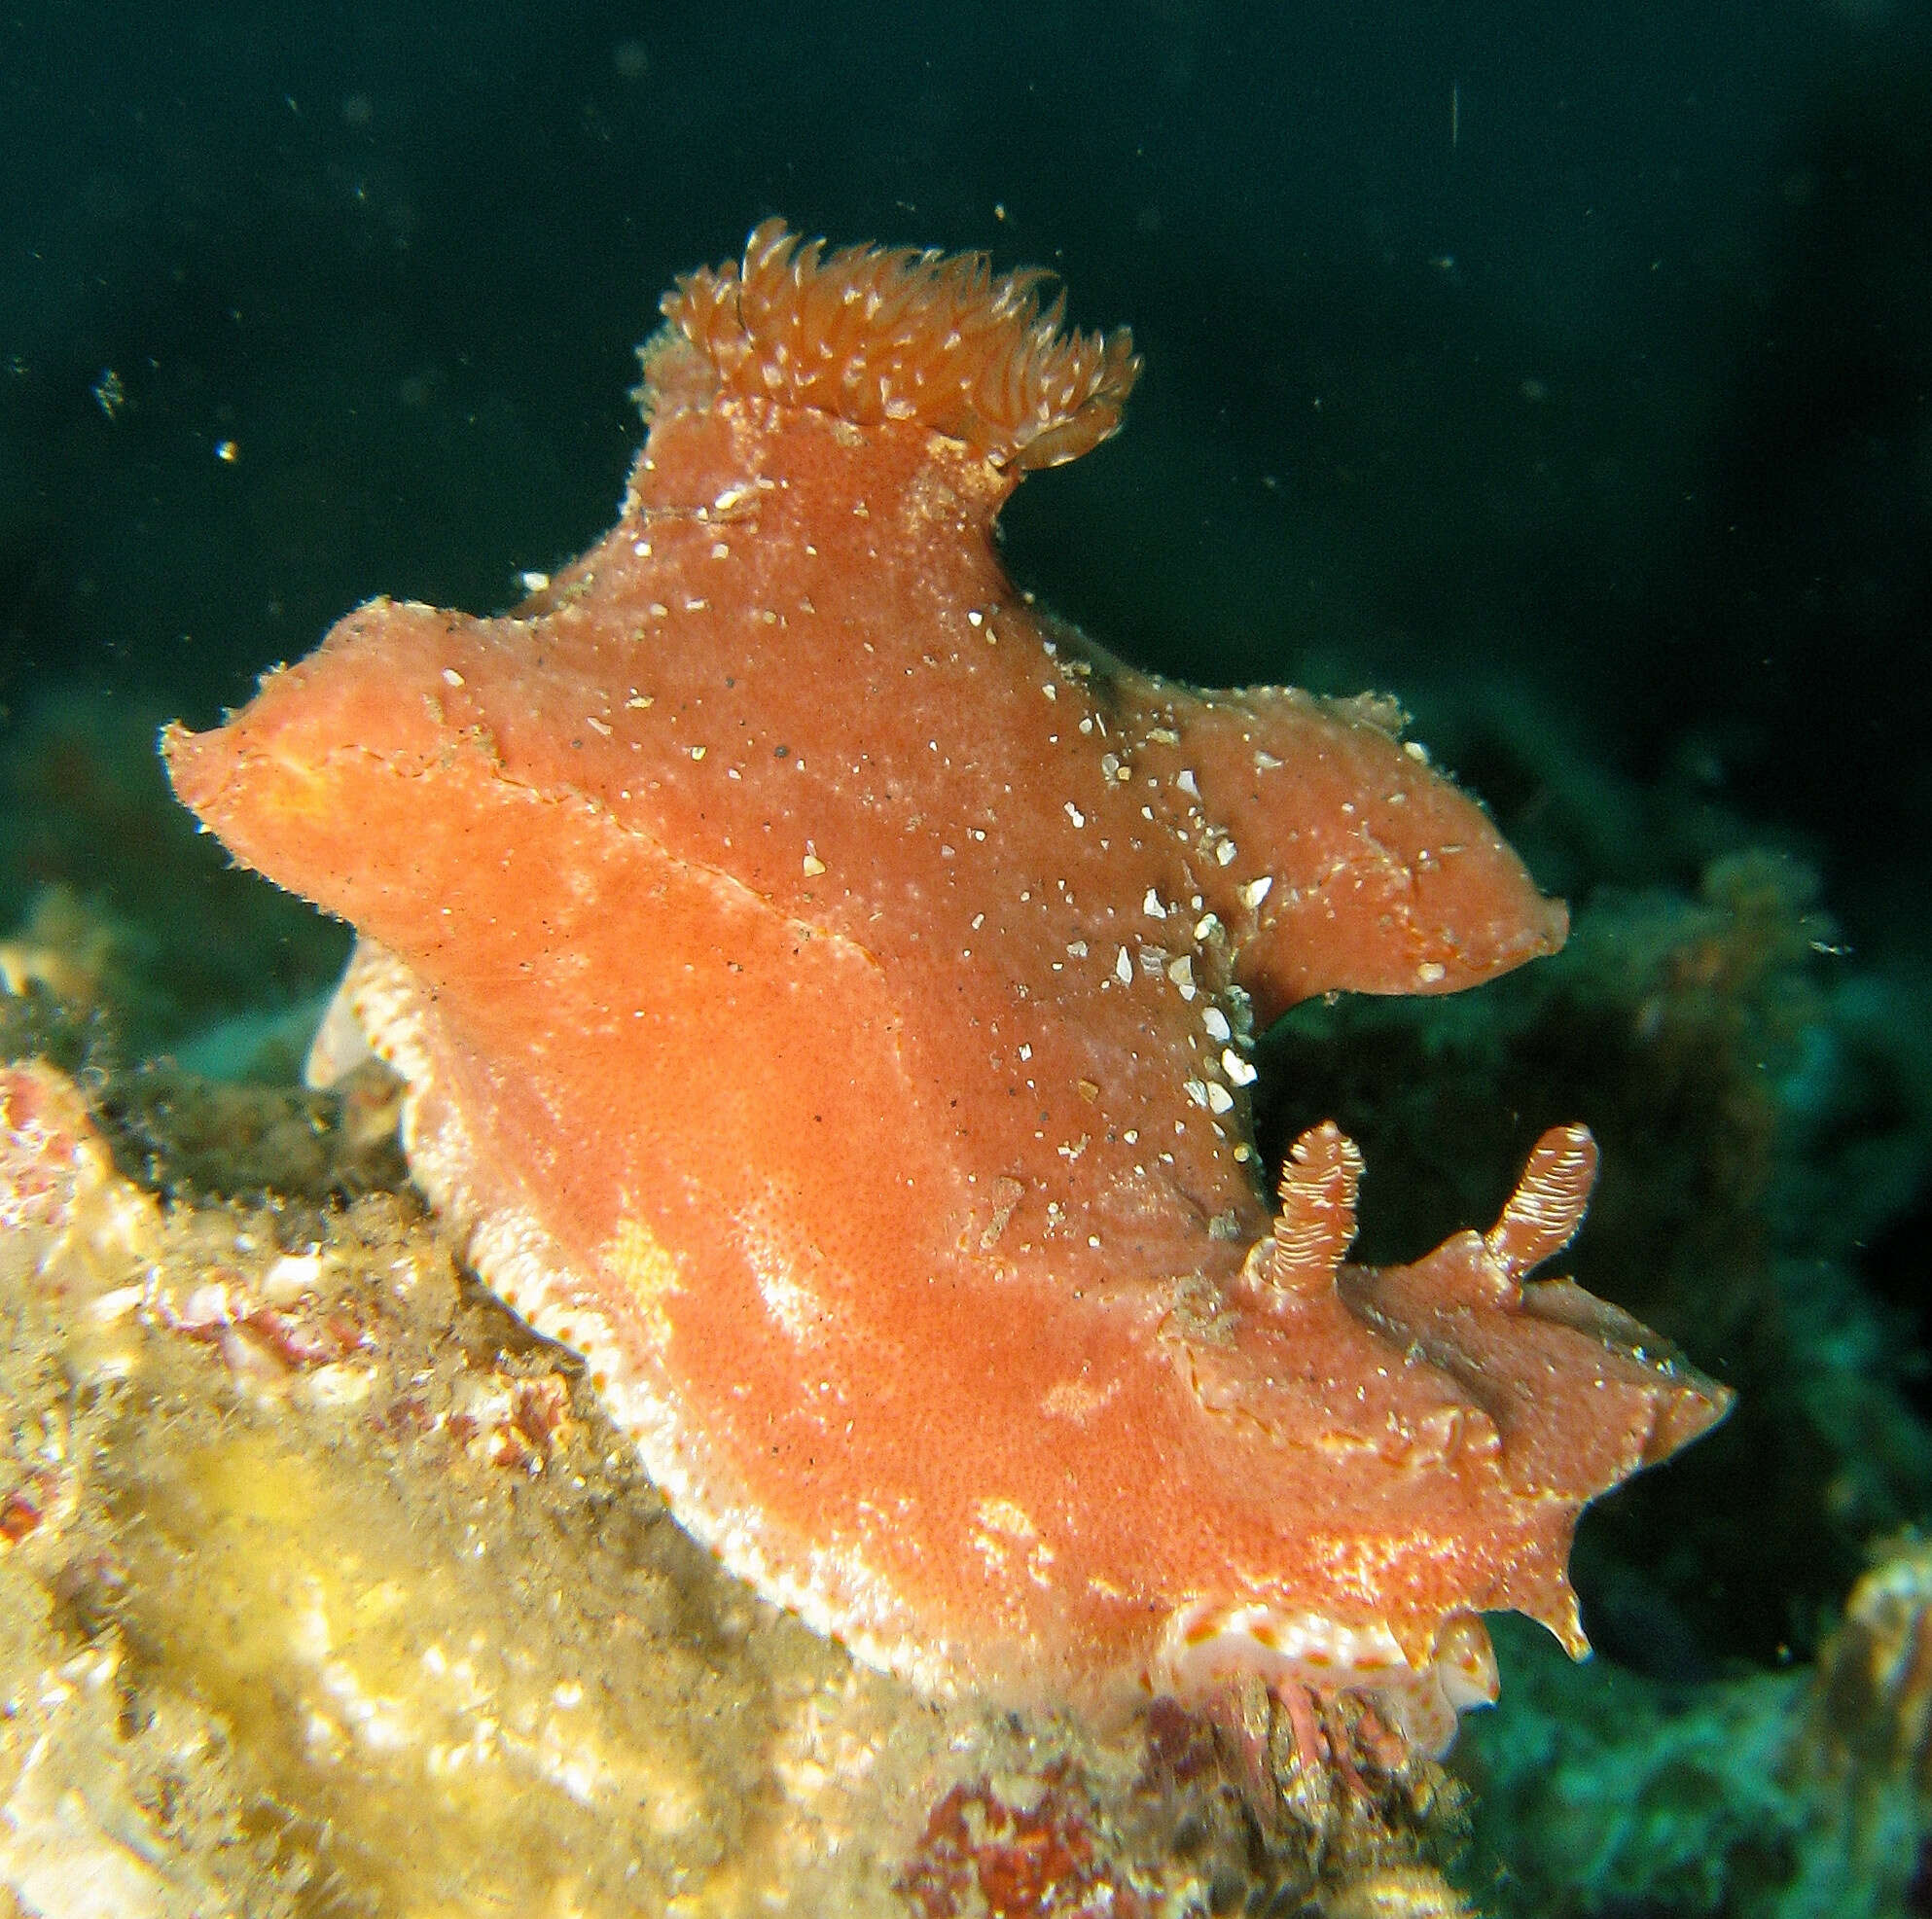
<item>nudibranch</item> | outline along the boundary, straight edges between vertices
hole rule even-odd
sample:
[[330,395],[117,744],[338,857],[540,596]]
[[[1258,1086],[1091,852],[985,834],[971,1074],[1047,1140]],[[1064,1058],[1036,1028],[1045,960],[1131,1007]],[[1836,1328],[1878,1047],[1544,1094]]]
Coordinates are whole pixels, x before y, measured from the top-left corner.
[[1431,1749],[1496,1685],[1483,1612],[1516,1608],[1586,1650],[1565,1565],[1585,1504],[1710,1426],[1729,1398],[1618,1310],[1533,1269],[1563,1247],[1582,1216],[1595,1152],[1581,1126],[1547,1134],[1499,1222],[1392,1270],[1347,1264],[1360,1155],[1332,1125],[1295,1145],[1272,1211],[1249,1125],[1254,1034],[1309,994],[1451,992],[1555,949],[1567,928],[1482,811],[1402,738],[1394,706],[1271,688],[1207,693],[1139,673],[1029,603],[996,559],[993,519],[1025,471],[1077,457],[1112,434],[1139,367],[1128,336],[1069,333],[1032,272],[994,276],[984,258],[805,244],[770,221],[735,262],[680,279],[641,358],[647,434],[615,529],[511,615],[483,619],[377,598],[217,729],[164,739],[176,791],[241,862],[354,925],[360,942],[323,1043],[349,1018],[405,1079],[409,1163],[483,1279],[540,1332],[577,1349],[684,1525],[736,1573],[868,1661],[926,1687],[1096,1706],[1146,1688],[1200,1696],[1233,1678],[1366,1692]]

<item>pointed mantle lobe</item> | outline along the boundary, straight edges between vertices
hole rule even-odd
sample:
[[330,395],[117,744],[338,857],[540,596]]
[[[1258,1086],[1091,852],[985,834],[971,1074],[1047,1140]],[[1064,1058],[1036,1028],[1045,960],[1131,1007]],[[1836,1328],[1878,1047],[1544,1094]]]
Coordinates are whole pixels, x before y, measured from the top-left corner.
[[1584,1650],[1564,1565],[1582,1505],[1711,1424],[1729,1397],[1569,1282],[1529,1279],[1580,1220],[1594,1153],[1580,1127],[1546,1138],[1501,1222],[1395,1271],[1346,1266],[1359,1155],[1330,1126],[1299,1143],[1271,1217],[1248,1128],[1249,1039],[1291,1004],[1324,990],[1446,993],[1556,948],[1566,926],[1480,811],[1398,738],[1394,707],[1272,689],[1205,693],[1138,673],[1024,602],[995,559],[992,520],[1023,471],[1076,456],[1112,433],[1138,368],[1127,337],[1065,334],[1031,274],[993,278],[983,259],[805,245],[770,222],[735,263],[682,279],[643,358],[649,436],[612,533],[509,618],[374,600],[219,730],[165,740],[176,790],[241,861],[355,925],[363,937],[341,1001],[408,1082],[411,1165],[488,1283],[543,1332],[579,1348],[686,1526],[746,1579],[870,1660],[928,1685],[1092,1703],[1148,1686],[1190,1692],[1256,1668],[1272,1683],[1363,1688],[1432,1747],[1495,1681],[1479,1612],[1517,1607]]

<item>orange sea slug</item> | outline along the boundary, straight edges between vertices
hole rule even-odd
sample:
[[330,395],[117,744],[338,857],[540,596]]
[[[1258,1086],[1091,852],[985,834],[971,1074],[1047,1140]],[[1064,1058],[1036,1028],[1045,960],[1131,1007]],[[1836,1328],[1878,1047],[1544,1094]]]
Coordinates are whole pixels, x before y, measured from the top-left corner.
[[1482,1611],[1519,1608],[1584,1650],[1565,1559],[1582,1505],[1709,1426],[1729,1397],[1569,1281],[1528,1279],[1580,1221],[1595,1152],[1581,1126],[1548,1134],[1499,1222],[1396,1270],[1346,1266],[1360,1155],[1332,1125],[1297,1143],[1272,1218],[1248,1121],[1252,1034],[1310,993],[1452,991],[1557,947],[1566,928],[1479,809],[1399,740],[1393,707],[1271,689],[1207,694],[1138,673],[1025,602],[994,556],[993,517],[1025,470],[1075,457],[1112,433],[1138,368],[1128,337],[1065,334],[1031,273],[994,278],[983,258],[807,246],[770,221],[735,263],[683,278],[643,359],[648,436],[616,528],[516,614],[491,620],[375,600],[218,730],[165,740],[176,790],[243,862],[356,925],[362,940],[339,1003],[407,1080],[410,1164],[485,1279],[540,1330],[578,1348],[685,1525],[757,1588],[917,1684],[1094,1704],[1150,1687],[1192,1694],[1252,1670],[1279,1686],[1358,1687],[1432,1748],[1495,1682]]

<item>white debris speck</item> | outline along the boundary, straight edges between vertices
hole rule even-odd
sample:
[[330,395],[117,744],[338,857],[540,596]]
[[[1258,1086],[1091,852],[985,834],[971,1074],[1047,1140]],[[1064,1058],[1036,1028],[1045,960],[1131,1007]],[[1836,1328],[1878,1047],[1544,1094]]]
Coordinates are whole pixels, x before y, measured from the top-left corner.
[[523,570],[519,573],[518,578],[525,592],[533,594],[546,590],[551,586],[551,576],[546,572],[538,570]]
[[312,1252],[305,1254],[285,1254],[276,1259],[266,1271],[261,1282],[262,1297],[266,1302],[274,1305],[286,1305],[315,1288],[319,1281],[322,1263],[319,1254]]
[[1205,1085],[1206,1103],[1210,1111],[1217,1115],[1225,1115],[1233,1109],[1234,1101],[1232,1094],[1218,1082],[1207,1082]]
[[1119,949],[1115,966],[1115,972],[1123,986],[1131,984],[1133,974],[1132,963],[1127,948],[1123,945]]
[[147,1289],[141,1284],[132,1284],[96,1296],[88,1310],[89,1317],[98,1325],[104,1326],[114,1324],[141,1306],[147,1298]]
[[1225,1013],[1219,1007],[1210,1006],[1202,1013],[1202,1023],[1209,1035],[1218,1042],[1227,1043],[1232,1037],[1232,1026]]
[[1425,745],[1417,740],[1411,740],[1403,743],[1403,750],[1407,756],[1424,765],[1429,764],[1429,755]]
[[1189,1097],[1196,1105],[1205,1107],[1209,1102],[1209,1089],[1205,1082],[1196,1078],[1190,1078],[1185,1084],[1185,1089]]
[[1191,1002],[1197,990],[1192,970],[1192,956],[1185,954],[1169,962],[1165,970],[1169,979],[1180,992],[1184,1000]]
[[807,876],[818,876],[827,871],[825,864],[820,860],[808,842],[807,850],[802,861],[803,871]]
[[970,609],[966,615],[969,624],[976,628],[982,625],[984,616],[977,609]]
[[1250,909],[1258,908],[1270,891],[1273,882],[1271,875],[1262,875],[1246,884],[1242,889],[1242,901]]
[[1197,921],[1193,930],[1195,940],[1199,942],[1205,942],[1220,926],[1219,916],[1209,911]]
[[1022,1062],[1030,1061],[1032,1054],[1030,1044],[1021,1044],[1018,1049],[1020,1058]]
[[706,749],[703,745],[695,745],[689,749],[691,758],[695,762],[700,761],[705,757]]
[[710,551],[710,556],[714,559],[724,559],[730,556],[731,550],[728,544],[721,541],[714,544]]
[[1041,690],[1046,697],[1051,701],[1056,701],[1057,692],[1056,686],[1053,683],[1043,683]]
[[633,543],[633,553],[639,557],[650,557],[652,553],[652,545],[647,541],[639,540]]
[[326,1364],[303,1376],[296,1389],[299,1400],[315,1410],[345,1410],[364,1404],[373,1391],[376,1375],[373,1368]]
[[1083,828],[1086,823],[1085,816],[1072,801],[1066,801],[1064,805],[1064,810],[1075,829]]
[[1233,863],[1237,855],[1236,844],[1231,839],[1224,839],[1217,844],[1215,856],[1218,864],[1225,867]]
[[1422,963],[1417,969],[1417,977],[1424,984],[1439,984],[1447,976],[1447,966],[1440,962],[1430,961]]
[[1088,956],[1089,950],[1088,943],[1083,940],[1077,940],[1067,943],[1065,950],[1069,956],[1077,958],[1084,958]]
[[609,738],[613,736],[613,729],[607,723],[594,716],[586,716],[586,724],[602,737]]
[[1229,1080],[1236,1085],[1245,1086],[1254,1084],[1258,1076],[1252,1064],[1231,1047],[1225,1048],[1221,1056],[1221,1064]]
[[1147,916],[1157,919],[1164,919],[1166,915],[1166,908],[1161,901],[1157,889],[1151,886],[1147,890],[1143,903],[1143,910]]
[[1184,768],[1176,776],[1175,782],[1181,791],[1196,799],[1200,798],[1195,774],[1192,769]]
[[452,667],[446,667],[441,674],[445,683],[452,688],[461,688],[465,683],[463,675]]

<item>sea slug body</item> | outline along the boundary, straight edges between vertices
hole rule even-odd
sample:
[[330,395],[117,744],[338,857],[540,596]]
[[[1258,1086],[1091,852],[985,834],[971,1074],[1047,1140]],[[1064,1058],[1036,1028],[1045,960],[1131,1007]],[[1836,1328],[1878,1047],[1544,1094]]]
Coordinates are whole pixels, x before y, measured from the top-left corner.
[[1533,1278],[1581,1220],[1595,1155],[1580,1126],[1546,1136],[1501,1219],[1398,1269],[1347,1265],[1360,1155],[1331,1126],[1298,1142],[1272,1211],[1248,1124],[1251,1036],[1311,993],[1447,993],[1555,949],[1566,927],[1479,808],[1401,742],[1394,707],[1272,689],[1206,693],[1139,673],[1027,603],[1001,572],[991,528],[1022,474],[1086,452],[1114,431],[1139,366],[1127,337],[1066,334],[1032,273],[995,277],[983,259],[806,244],[769,221],[736,262],[681,279],[643,356],[647,435],[616,528],[510,616],[485,619],[376,599],[216,731],[165,739],[176,791],[241,861],[358,928],[340,1007],[406,1080],[410,1165],[487,1282],[541,1331],[578,1348],[684,1525],[765,1593],[912,1682],[1080,1704],[1214,1688],[1233,1676],[1367,1690],[1431,1750],[1495,1683],[1481,1612],[1519,1608],[1584,1649],[1565,1560],[1581,1507],[1719,1418],[1729,1397],[1569,1281]]

